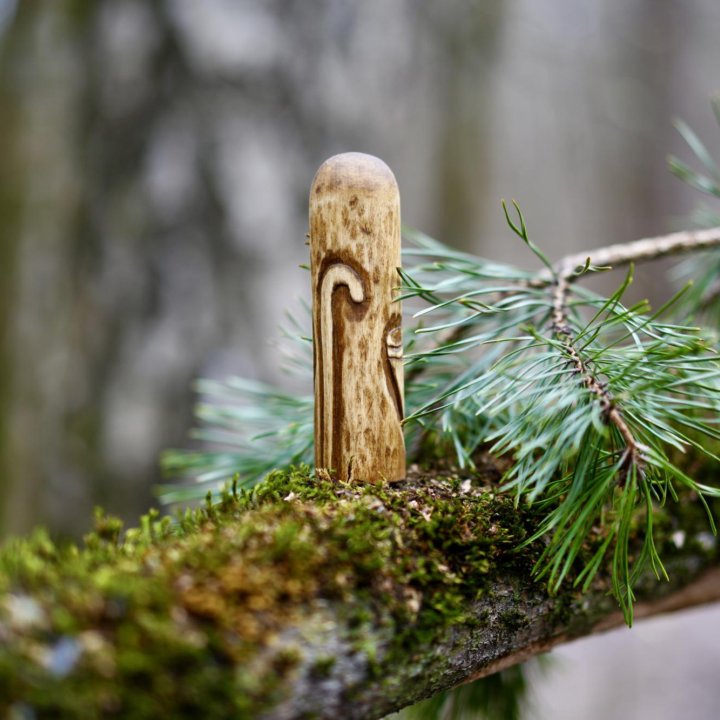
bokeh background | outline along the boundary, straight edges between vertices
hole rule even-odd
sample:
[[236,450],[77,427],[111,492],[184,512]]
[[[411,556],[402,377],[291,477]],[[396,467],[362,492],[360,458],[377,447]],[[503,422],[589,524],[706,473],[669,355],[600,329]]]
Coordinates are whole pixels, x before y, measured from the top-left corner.
[[[689,157],[670,121],[682,116],[710,146],[720,147],[708,99],[720,90],[720,4],[715,0],[304,0],[0,0],[0,534],[24,532],[41,521],[58,534],[77,535],[86,530],[94,504],[132,520],[151,503],[161,449],[183,446],[192,420],[192,378],[236,374],[277,381],[279,352],[273,342],[285,309],[306,295],[306,196],[315,169],[327,156],[351,149],[385,158],[399,179],[405,222],[457,247],[520,264],[533,263],[504,226],[500,197],[518,198],[534,238],[550,255],[665,232],[683,225],[696,197],[665,170],[668,151]],[[717,718],[720,612],[710,608],[558,650],[558,661],[536,684],[537,703],[528,718]],[[656,267],[640,275],[637,292],[661,297],[668,285]]]

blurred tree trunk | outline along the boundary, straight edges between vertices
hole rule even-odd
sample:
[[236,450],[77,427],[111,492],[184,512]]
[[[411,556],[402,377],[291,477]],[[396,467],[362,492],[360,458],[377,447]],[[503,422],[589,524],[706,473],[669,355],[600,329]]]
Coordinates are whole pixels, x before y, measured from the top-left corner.
[[485,223],[484,213],[485,207],[481,200],[492,189],[491,135],[493,83],[492,71],[496,67],[503,34],[506,8],[504,0],[469,2],[470,12],[448,11],[448,3],[427,6],[428,24],[435,32],[439,48],[439,61],[436,68],[443,112],[437,170],[438,224],[432,231],[446,242],[468,251],[476,251],[483,241],[481,229]]
[[9,483],[7,460],[9,449],[8,444],[9,394],[12,387],[12,364],[6,350],[9,340],[13,283],[16,262],[21,206],[22,167],[18,157],[17,141],[20,121],[17,99],[17,81],[7,69],[8,58],[16,51],[12,42],[0,46],[0,146],[0,238],[0,518],[4,517]]
[[[191,379],[197,372],[208,345],[222,332],[222,316],[206,312],[213,302],[216,267],[237,271],[245,259],[228,248],[217,207],[213,174],[206,171],[198,145],[204,141],[201,119],[186,107],[194,85],[163,3],[96,2],[21,3],[5,49],[2,86],[20,120],[5,115],[2,142],[15,152],[23,174],[2,178],[2,204],[18,210],[18,218],[3,217],[11,239],[3,243],[3,367],[2,477],[6,486],[5,529],[17,532],[40,520],[61,532],[78,532],[91,504],[100,502],[129,517],[147,506],[159,448],[180,441],[188,424]],[[222,296],[242,299],[242,283],[235,290]]]

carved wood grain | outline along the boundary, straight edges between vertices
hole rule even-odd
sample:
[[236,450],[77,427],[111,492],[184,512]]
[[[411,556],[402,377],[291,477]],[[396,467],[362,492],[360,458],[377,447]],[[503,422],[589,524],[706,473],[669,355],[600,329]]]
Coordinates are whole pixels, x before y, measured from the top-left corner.
[[400,204],[397,184],[391,170],[378,158],[358,153],[348,153],[331,158],[318,169],[310,192],[310,230],[315,382],[315,463],[318,468],[334,471],[339,481],[380,481],[405,477],[405,451],[402,431],[403,401],[402,342],[400,304],[395,300],[399,283],[400,249]]

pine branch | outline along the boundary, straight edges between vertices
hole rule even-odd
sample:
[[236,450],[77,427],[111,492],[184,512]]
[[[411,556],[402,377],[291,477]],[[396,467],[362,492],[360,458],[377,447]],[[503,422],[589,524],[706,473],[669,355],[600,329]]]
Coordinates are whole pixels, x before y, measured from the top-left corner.
[[[518,222],[506,215],[511,228],[544,263],[546,281],[460,254],[421,238],[420,255],[432,259],[407,272],[407,292],[432,304],[418,315],[438,315],[439,321],[419,332],[451,335],[413,356],[417,362],[442,381],[424,395],[415,417],[451,436],[460,466],[471,465],[480,434],[493,454],[510,458],[503,488],[546,508],[547,515],[533,541],[545,536],[546,547],[535,570],[557,590],[567,577],[597,523],[608,528],[606,540],[575,580],[587,589],[608,552],[613,556],[613,589],[629,624],[632,620],[633,587],[644,565],[649,564],[659,578],[667,575],[653,540],[654,506],[675,493],[674,483],[689,487],[707,498],[719,491],[681,472],[671,453],[694,447],[718,461],[713,451],[720,408],[720,373],[713,341],[697,329],[659,320],[678,297],[652,315],[646,302],[627,309],[621,301],[632,273],[609,299],[601,298],[574,283],[579,277],[602,269],[587,259],[579,269],[572,258],[552,264],[529,238],[525,222],[516,204]],[[600,257],[626,259],[643,254],[646,258],[682,245],[676,239],[637,243],[634,249],[602,251]],[[644,549],[634,560],[628,553],[628,543],[637,507],[645,506]],[[462,373],[452,373],[447,358],[466,360]],[[692,234],[696,241],[707,246],[708,238]],[[476,431],[468,438],[465,428]]]
[[[641,239],[632,242],[615,244],[568,255],[524,281],[527,286],[540,289],[555,284],[561,279],[569,285],[581,279],[590,270],[618,269],[631,264],[659,259],[664,257],[695,253],[710,249],[720,248],[720,226],[705,229],[683,231],[667,235]],[[441,343],[447,345],[459,342],[466,336],[470,329],[470,325],[464,324],[454,328]],[[709,291],[705,290],[697,304],[703,308],[712,305],[720,295],[720,286],[716,282]],[[422,366],[411,365],[406,373],[406,377],[411,383],[422,371]],[[502,299],[507,293],[498,293],[495,299]]]
[[553,303],[552,329],[560,341],[582,383],[597,399],[607,422],[615,426],[625,442],[626,453],[621,466],[620,484],[624,485],[629,467],[634,466],[641,476],[645,462],[643,453],[644,447],[633,434],[623,416],[621,411],[606,385],[591,368],[591,361],[583,359],[581,352],[577,345],[570,322],[568,306],[568,297],[571,274],[560,272],[554,282],[552,291]]

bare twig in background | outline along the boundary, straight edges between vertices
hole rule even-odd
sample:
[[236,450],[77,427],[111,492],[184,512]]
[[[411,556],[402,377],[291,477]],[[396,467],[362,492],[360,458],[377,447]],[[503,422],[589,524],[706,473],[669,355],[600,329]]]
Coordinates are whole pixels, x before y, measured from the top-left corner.
[[[614,269],[634,263],[658,259],[664,257],[720,247],[720,227],[690,231],[683,231],[663,236],[641,239],[626,243],[615,244],[566,256],[553,265],[557,274],[571,281],[576,270],[584,266],[589,257],[595,267],[609,267]],[[549,270],[542,270],[532,286],[544,286],[552,283],[553,278]]]

